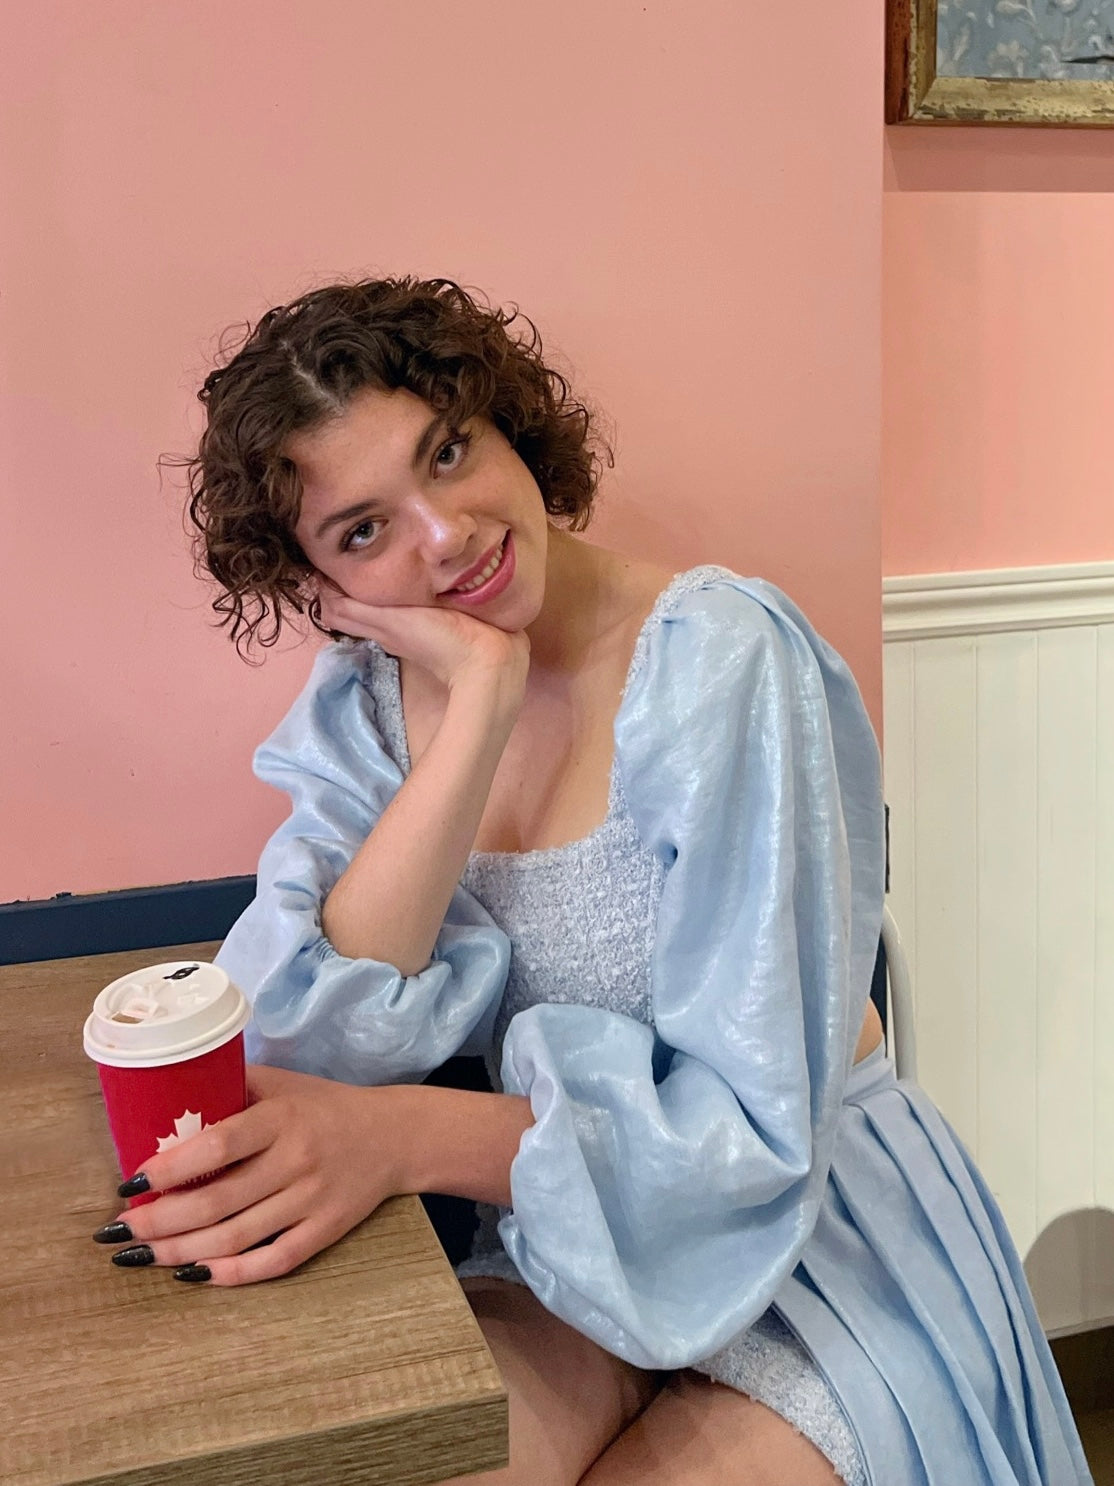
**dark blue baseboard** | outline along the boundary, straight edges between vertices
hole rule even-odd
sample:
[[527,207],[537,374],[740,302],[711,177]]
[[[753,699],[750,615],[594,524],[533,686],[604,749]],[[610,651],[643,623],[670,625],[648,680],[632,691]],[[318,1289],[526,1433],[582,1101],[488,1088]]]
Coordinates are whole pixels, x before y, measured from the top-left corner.
[[255,894],[255,876],[241,876],[85,895],[62,894],[52,899],[0,904],[0,965],[221,939]]

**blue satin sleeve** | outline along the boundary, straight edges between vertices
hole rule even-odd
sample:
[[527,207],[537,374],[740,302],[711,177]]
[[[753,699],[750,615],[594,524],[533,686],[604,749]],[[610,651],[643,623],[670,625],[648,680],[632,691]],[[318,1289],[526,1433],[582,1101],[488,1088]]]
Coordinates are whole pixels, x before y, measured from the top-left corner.
[[402,775],[382,744],[366,679],[364,646],[330,646],[319,655],[306,687],[278,729],[256,752],[253,769],[260,779],[289,793],[293,812],[266,845],[259,863],[256,898],[229,932],[217,959],[253,1003],[253,1015],[245,1036],[250,1060],[366,1085],[419,1080],[452,1055],[485,1051],[490,1045],[493,1020],[505,984],[510,955],[507,938],[477,901],[460,889],[455,892],[427,969],[408,977],[383,961],[342,957],[321,932],[321,911],[325,899],[401,784]]
[[815,1224],[829,1169],[843,1093],[869,990],[883,907],[884,839],[878,749],[857,689],[845,665],[787,600],[766,584],[720,579],[687,596],[662,620],[616,719],[616,749],[627,799],[641,835],[666,867],[651,969],[652,1027],[599,1008],[551,1004],[532,1007],[513,1019],[503,1046],[504,1089],[529,1096],[535,1119],[511,1168],[512,1209],[499,1226],[504,1245],[524,1279],[548,1308],[610,1351],[643,1368],[679,1368],[711,1355],[763,1312],[794,1265]]

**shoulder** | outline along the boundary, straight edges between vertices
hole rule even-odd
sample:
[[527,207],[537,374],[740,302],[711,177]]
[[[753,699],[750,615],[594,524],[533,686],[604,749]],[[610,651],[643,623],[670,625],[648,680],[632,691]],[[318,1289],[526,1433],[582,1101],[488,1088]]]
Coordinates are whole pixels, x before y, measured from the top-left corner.
[[645,839],[655,840],[659,823],[694,802],[714,815],[738,795],[740,769],[753,778],[806,764],[813,769],[832,759],[873,811],[878,788],[878,750],[854,677],[844,661],[819,635],[795,603],[766,580],[742,577],[724,568],[701,567],[679,575],[662,594],[640,638],[641,652],[616,723],[617,754],[629,803]]
[[628,739],[634,734],[656,737],[658,747],[679,746],[681,738],[708,740],[708,747],[761,714],[770,726],[787,725],[792,718],[829,711],[860,713],[863,707],[854,679],[842,658],[817,632],[796,604],[771,583],[759,578],[744,577],[721,567],[703,566],[680,574],[662,591],[640,635],[617,726]]
[[775,586],[759,578],[744,577],[720,566],[704,565],[678,574],[660,593],[639,638],[631,680],[652,688],[676,686],[689,691],[697,677],[710,676],[722,682],[752,676],[756,665],[794,664],[795,657],[807,664],[807,657],[828,650],[799,609]]
[[721,630],[727,633],[776,627],[780,621],[803,618],[800,611],[783,592],[764,579],[741,575],[719,565],[702,565],[676,574],[662,591],[655,606],[655,613],[663,624],[685,622],[711,630]]

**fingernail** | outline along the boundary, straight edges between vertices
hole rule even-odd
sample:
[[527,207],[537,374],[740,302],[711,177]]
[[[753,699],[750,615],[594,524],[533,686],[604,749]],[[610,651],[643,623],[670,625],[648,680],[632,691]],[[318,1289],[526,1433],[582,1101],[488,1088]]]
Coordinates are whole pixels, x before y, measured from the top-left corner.
[[211,1280],[211,1270],[203,1264],[190,1264],[175,1270],[174,1278],[181,1281],[197,1283],[204,1282]]
[[122,1198],[128,1198],[148,1192],[150,1188],[150,1184],[145,1174],[141,1172],[136,1174],[130,1179],[119,1186],[117,1195]]
[[130,1242],[133,1238],[132,1230],[126,1222],[116,1221],[100,1228],[93,1234],[93,1240],[98,1243],[106,1244]]
[[112,1262],[123,1267],[137,1267],[149,1265],[155,1262],[155,1258],[152,1248],[146,1244],[141,1244],[121,1250],[112,1256]]

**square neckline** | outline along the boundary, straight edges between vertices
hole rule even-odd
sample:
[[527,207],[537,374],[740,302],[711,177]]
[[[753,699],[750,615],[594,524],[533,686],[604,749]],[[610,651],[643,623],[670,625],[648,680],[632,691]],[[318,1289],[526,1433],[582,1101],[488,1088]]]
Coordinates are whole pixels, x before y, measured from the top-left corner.
[[[615,736],[615,725],[623,710],[634,681],[643,667],[651,630],[659,622],[676,592],[694,591],[713,578],[720,578],[726,570],[718,566],[704,565],[676,573],[658,594],[637,635],[612,726],[612,759],[609,771],[607,811],[603,820],[585,834],[567,842],[520,851],[469,851],[469,862],[514,864],[537,866],[592,846],[612,831],[624,800]],[[401,757],[399,761],[404,776],[410,776],[412,764],[401,691],[400,659],[377,647],[387,664],[391,705],[397,719],[396,739]]]

